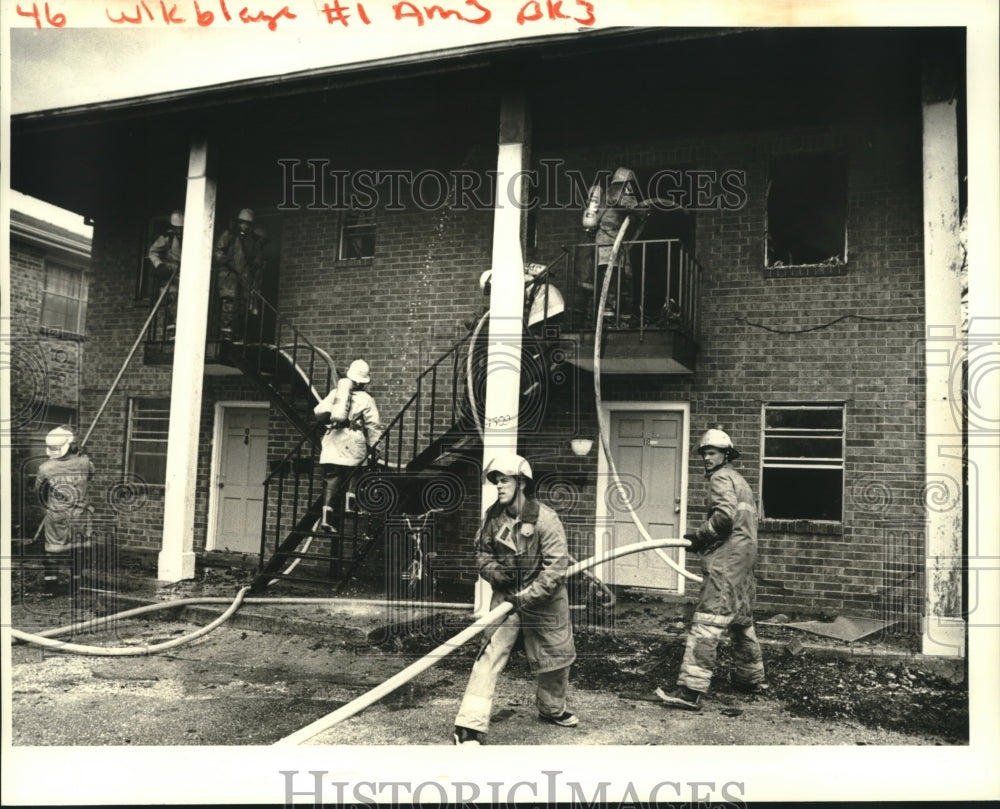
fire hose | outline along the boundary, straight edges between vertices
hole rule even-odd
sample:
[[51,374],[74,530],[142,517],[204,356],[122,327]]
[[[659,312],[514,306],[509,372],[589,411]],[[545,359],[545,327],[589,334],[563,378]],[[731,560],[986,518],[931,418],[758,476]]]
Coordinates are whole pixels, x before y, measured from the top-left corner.
[[[299,745],[356,714],[388,695],[462,646],[491,625],[499,623],[513,607],[510,602],[503,602],[469,626],[384,682],[331,713],[274,743],[274,747]],[[619,557],[664,547],[684,547],[690,544],[686,539],[656,539],[622,546],[574,564],[567,570],[567,577]]]
[[[613,274],[626,232],[631,223],[631,216],[626,216],[619,229],[608,260],[608,269],[605,273],[598,305],[595,331],[593,371],[596,407],[601,445],[610,469],[613,480],[632,521],[643,538],[648,542],[653,539],[638,517],[622,481],[612,454],[609,440],[610,426],[602,410],[601,377],[600,367],[602,344],[603,318]],[[476,429],[482,438],[484,430],[479,417],[473,381],[473,351],[482,328],[489,316],[488,311],[477,321],[470,339],[466,363],[466,382],[472,415]],[[657,547],[655,552],[667,565],[682,577],[700,583],[703,578],[685,569]],[[607,592],[607,588],[596,578],[595,583]],[[645,204],[656,200],[645,200]]]
[[[598,305],[594,344],[594,383],[596,406],[601,444],[616,486],[626,506],[630,517],[640,534],[647,541],[651,542],[652,538],[638,517],[620,477],[611,449],[609,440],[610,426],[602,409],[600,362],[602,342],[602,322],[613,273],[625,234],[631,222],[631,216],[625,216],[614,241],[608,263],[608,268],[604,275],[600,299]],[[703,578],[690,572],[676,562],[667,554],[657,548],[657,553],[668,566],[680,575],[692,581],[701,582]]]

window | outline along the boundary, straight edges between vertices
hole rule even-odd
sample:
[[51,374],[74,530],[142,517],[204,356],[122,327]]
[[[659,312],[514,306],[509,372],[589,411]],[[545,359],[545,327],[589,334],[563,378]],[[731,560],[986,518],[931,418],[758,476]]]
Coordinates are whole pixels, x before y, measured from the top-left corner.
[[343,217],[341,225],[339,257],[340,260],[373,258],[375,249],[375,237],[376,229],[373,211],[346,211]]
[[846,249],[847,171],[845,156],[830,154],[800,154],[773,159],[770,166],[767,203],[766,266],[813,265],[843,266],[847,261]]
[[763,405],[761,491],[762,515],[767,518],[830,521],[842,521],[844,453],[844,404],[787,403]]
[[169,398],[159,398],[141,399],[129,399],[126,442],[126,472],[143,480],[148,484],[159,485],[165,484],[169,412],[170,402]]
[[83,336],[85,330],[88,290],[84,269],[58,263],[46,258],[45,263],[45,283],[43,292],[40,324],[42,328]]

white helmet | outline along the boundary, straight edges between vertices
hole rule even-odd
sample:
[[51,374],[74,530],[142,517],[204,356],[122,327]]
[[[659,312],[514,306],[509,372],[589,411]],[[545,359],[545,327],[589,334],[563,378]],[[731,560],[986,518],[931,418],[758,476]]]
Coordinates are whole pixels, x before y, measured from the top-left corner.
[[182,212],[176,209],[170,216],[170,225],[173,227],[182,227],[184,224],[184,217]]
[[489,294],[492,275],[492,269],[484,271],[480,276],[479,281],[480,290],[485,294]]
[[351,363],[346,373],[347,378],[358,384],[366,384],[370,382],[370,368],[367,362],[362,359],[357,359]]
[[731,439],[727,433],[718,428],[713,428],[704,433],[699,441],[697,450],[699,454],[705,449],[711,447],[719,450],[725,453],[729,459],[735,459],[740,457],[740,453],[735,448]]
[[46,446],[46,452],[49,458],[56,459],[64,457],[69,450],[75,438],[74,433],[68,427],[57,427],[48,433],[45,440]]
[[533,482],[532,471],[530,465],[524,457],[514,453],[503,453],[492,458],[484,470],[483,479],[491,483],[495,483],[495,479],[500,476],[517,477],[523,477]]

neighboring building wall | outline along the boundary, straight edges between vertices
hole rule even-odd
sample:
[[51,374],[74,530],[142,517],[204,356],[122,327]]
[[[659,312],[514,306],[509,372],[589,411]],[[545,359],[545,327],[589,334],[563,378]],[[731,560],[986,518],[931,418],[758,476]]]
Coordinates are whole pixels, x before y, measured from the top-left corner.
[[[38,465],[45,457],[44,439],[48,430],[65,423],[80,428],[78,409],[83,336],[45,329],[42,325],[42,305],[46,279],[46,259],[59,261],[62,266],[83,268],[87,266],[88,238],[12,210],[10,248],[11,360],[11,470],[12,536],[30,539],[38,528],[43,512],[33,492],[34,475]],[[75,246],[72,254],[55,247],[55,242],[67,241]]]

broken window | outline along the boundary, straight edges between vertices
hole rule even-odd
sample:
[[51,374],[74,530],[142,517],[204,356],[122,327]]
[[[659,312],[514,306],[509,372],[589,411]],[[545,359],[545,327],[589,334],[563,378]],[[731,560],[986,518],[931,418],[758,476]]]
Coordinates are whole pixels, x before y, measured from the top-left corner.
[[376,228],[373,211],[359,211],[351,210],[344,213],[341,224],[339,256],[339,260],[360,259],[365,259],[374,257]]
[[847,162],[845,156],[836,154],[799,154],[774,158],[770,163],[767,202],[766,243],[766,267],[776,267],[794,265],[843,265],[847,260],[846,227],[847,195]]
[[843,508],[844,452],[844,404],[785,403],[763,405],[761,489],[761,513],[765,518],[828,521],[841,521]]
[[42,299],[40,323],[42,328],[68,334],[83,335],[85,329],[88,289],[85,273],[82,268],[67,266],[45,258],[45,284]]
[[126,472],[148,484],[157,485],[165,485],[170,402],[169,398],[130,398],[126,430]]

